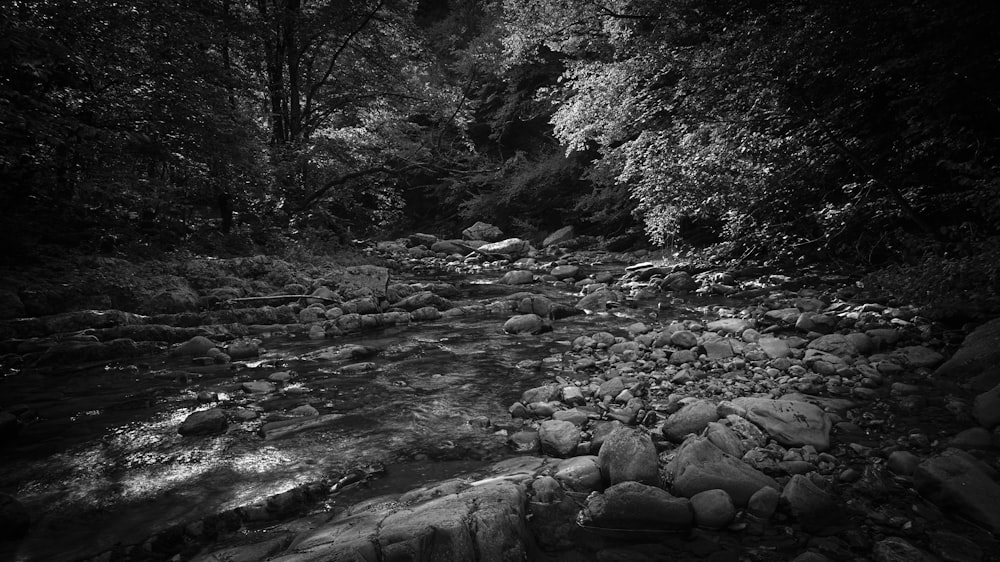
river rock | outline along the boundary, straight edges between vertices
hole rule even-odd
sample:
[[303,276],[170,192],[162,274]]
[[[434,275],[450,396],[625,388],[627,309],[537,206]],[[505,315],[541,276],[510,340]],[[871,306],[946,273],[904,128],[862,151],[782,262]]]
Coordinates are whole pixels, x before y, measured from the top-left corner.
[[828,334],[819,337],[809,343],[807,348],[822,351],[836,356],[842,359],[849,360],[856,356],[858,352],[852,341],[842,334]]
[[802,332],[815,332],[824,334],[828,334],[835,329],[838,321],[836,317],[814,312],[802,312],[796,320],[795,324],[795,328]]
[[920,464],[914,474],[914,485],[920,493],[944,509],[953,510],[983,526],[995,534],[1000,534],[1000,512],[997,508],[1000,503],[1000,485],[996,481],[996,472],[974,457],[963,451],[951,448],[941,454],[926,460]]
[[712,321],[707,323],[706,327],[709,331],[720,332],[724,332],[732,334],[740,334],[745,330],[753,327],[752,321],[739,318],[723,318],[718,320]]
[[534,278],[533,272],[526,270],[514,270],[506,272],[501,278],[499,282],[503,284],[514,285],[528,284],[533,282]]
[[528,454],[533,454],[541,451],[541,445],[538,432],[532,431],[518,431],[510,435],[507,443],[514,452]]
[[621,293],[608,289],[599,289],[583,297],[576,303],[575,307],[588,312],[603,311],[607,309],[609,304],[620,302],[623,298]]
[[226,354],[230,356],[231,359],[238,360],[259,357],[259,347],[257,342],[253,341],[240,340],[238,341],[230,342],[226,349]]
[[724,528],[735,518],[737,511],[729,494],[723,490],[718,489],[699,492],[690,498],[695,522],[699,527],[715,530]]
[[807,476],[800,474],[795,474],[782,490],[780,498],[781,504],[785,505],[806,532],[817,532],[843,520],[845,515],[834,497],[818,486]]
[[573,226],[569,225],[561,228],[552,233],[545,238],[542,243],[543,248],[554,246],[572,239],[575,237],[575,231]]
[[941,353],[924,346],[908,346],[896,350],[891,355],[904,365],[913,368],[929,368],[934,367],[940,364],[944,361],[944,357]]
[[792,325],[796,323],[801,313],[799,309],[795,307],[791,307],[787,308],[777,309],[768,311],[764,314],[764,318],[772,322],[787,325]]
[[411,247],[420,246],[424,246],[428,248],[432,247],[434,243],[438,241],[438,237],[432,234],[418,233],[409,234],[408,241]]
[[206,356],[209,350],[216,347],[216,344],[206,337],[202,336],[196,336],[183,343],[171,350],[170,355],[175,356],[186,356],[199,357]]
[[729,358],[734,356],[732,345],[728,339],[723,338],[715,340],[704,340],[701,345],[707,358],[713,361],[718,361]]
[[532,249],[528,241],[518,238],[510,238],[503,240],[486,244],[478,248],[479,252],[490,255],[494,254],[498,254],[507,256],[511,259],[516,259],[528,255]]
[[546,297],[542,296],[530,296],[521,300],[518,306],[518,312],[525,314],[535,314],[544,318],[552,316],[557,304]]
[[669,338],[670,343],[675,346],[684,349],[691,349],[698,345],[698,338],[694,333],[688,330],[679,330],[672,333]]
[[698,288],[698,284],[689,273],[683,271],[679,271],[668,274],[660,283],[661,290],[666,290],[678,292],[687,291],[693,291]]
[[421,322],[424,321],[431,321],[436,320],[442,317],[442,313],[438,308],[431,306],[425,306],[412,311],[409,316],[409,320]]
[[540,423],[539,436],[543,453],[553,456],[563,458],[574,456],[581,439],[580,430],[576,425],[566,421],[547,420]]
[[750,497],[747,504],[746,512],[751,515],[765,521],[769,519],[775,512],[780,502],[781,493],[774,487],[767,486],[761,488]]
[[601,463],[598,456],[591,455],[585,455],[567,459],[559,463],[558,468],[554,476],[564,487],[572,491],[584,493],[602,489],[602,480]]
[[550,271],[550,275],[559,280],[574,279],[578,277],[580,272],[579,266],[573,265],[560,265],[555,267]]
[[546,326],[544,320],[536,314],[525,314],[515,316],[507,320],[503,326],[503,331],[509,334],[537,334],[542,332]]
[[178,433],[185,436],[196,435],[212,435],[225,433],[228,428],[228,421],[223,409],[213,408],[211,409],[194,412],[187,417],[178,428]]
[[736,506],[745,506],[753,494],[764,487],[780,488],[774,480],[738,459],[723,452],[704,437],[688,438],[678,449],[674,457],[667,465],[666,472],[672,480],[672,490],[677,496],[690,497],[705,490],[720,489],[725,490],[732,498]]
[[481,240],[489,242],[494,242],[502,240],[504,235],[501,229],[491,224],[479,221],[462,231],[463,239],[475,241]]
[[31,523],[29,514],[27,510],[18,500],[11,496],[6,494],[0,494],[0,540],[17,540],[27,535]]
[[888,458],[886,463],[888,467],[893,473],[906,476],[913,475],[921,461],[919,457],[908,451],[897,450],[891,453]]
[[463,244],[461,240],[439,240],[431,245],[430,250],[436,253],[441,253],[451,255],[455,254],[464,255],[469,253],[472,249],[468,245]]
[[627,481],[634,481],[652,485],[659,485],[658,460],[656,449],[649,435],[641,430],[622,427],[607,437],[600,449],[599,456],[601,471],[605,481],[612,485]]
[[[446,486],[420,494],[409,493],[403,496],[407,505],[391,502],[373,504],[351,516],[334,518],[314,529],[299,535],[289,546],[285,554],[271,559],[284,561],[299,560],[353,561],[358,560],[522,560],[528,558],[522,537],[531,536],[525,525],[526,490],[523,483],[502,478],[455,490],[455,486]],[[412,495],[420,500],[407,499]]]
[[447,310],[454,307],[453,303],[447,299],[436,294],[430,291],[420,291],[409,296],[403,299],[394,305],[407,311],[411,312],[424,307],[431,306],[440,310]]
[[275,385],[269,381],[263,380],[257,381],[249,381],[241,384],[241,389],[248,394],[264,394],[272,392],[275,390]]
[[976,391],[982,392],[1000,384],[1000,317],[982,325],[966,336],[961,346],[955,354],[943,364],[935,370],[934,376],[954,379],[969,380]]
[[687,403],[668,417],[662,428],[663,435],[668,439],[674,442],[682,442],[687,435],[692,433],[697,434],[701,433],[710,423],[718,420],[717,406],[708,400],[698,399]]
[[756,342],[770,359],[776,359],[789,357],[791,354],[791,350],[785,340],[780,338],[769,336],[763,336]]
[[558,384],[549,384],[531,388],[524,391],[521,396],[521,402],[528,404],[536,402],[546,402],[555,400],[559,397],[560,387]]
[[704,434],[709,441],[724,452],[738,458],[742,458],[747,449],[740,437],[728,424],[713,422],[707,424]]
[[689,499],[675,497],[662,489],[637,482],[622,482],[606,489],[603,494],[595,493],[589,496],[581,515],[584,521],[595,526],[622,529],[682,529],[691,526],[693,517]]
[[990,430],[1000,425],[1000,383],[990,390],[976,396],[974,401],[972,415],[982,426]]
[[812,445],[819,451],[825,451],[830,446],[829,435],[832,424],[829,416],[819,407],[809,403],[789,400],[775,400],[763,398],[740,397],[733,400],[733,404],[746,410],[744,417],[760,427],[783,446],[792,447]]

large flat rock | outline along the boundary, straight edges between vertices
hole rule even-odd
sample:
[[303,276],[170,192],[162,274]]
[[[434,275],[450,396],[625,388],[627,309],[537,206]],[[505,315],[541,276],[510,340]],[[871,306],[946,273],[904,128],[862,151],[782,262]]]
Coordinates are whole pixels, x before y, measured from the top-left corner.
[[760,427],[783,446],[790,447],[813,445],[819,452],[829,448],[830,442],[829,435],[832,424],[829,416],[818,406],[804,402],[788,400],[776,400],[764,398],[738,397],[731,402],[740,408],[745,408],[744,417]]

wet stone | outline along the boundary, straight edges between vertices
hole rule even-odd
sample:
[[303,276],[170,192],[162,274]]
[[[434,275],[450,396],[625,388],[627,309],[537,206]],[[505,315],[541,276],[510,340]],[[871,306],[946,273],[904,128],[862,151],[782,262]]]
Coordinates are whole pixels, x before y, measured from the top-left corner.
[[276,389],[273,383],[266,381],[249,381],[241,384],[241,389],[245,392],[251,394],[263,394],[272,392]]
[[225,433],[228,427],[228,421],[224,411],[217,408],[194,412],[187,417],[178,428],[178,433],[185,436],[204,435],[212,435]]

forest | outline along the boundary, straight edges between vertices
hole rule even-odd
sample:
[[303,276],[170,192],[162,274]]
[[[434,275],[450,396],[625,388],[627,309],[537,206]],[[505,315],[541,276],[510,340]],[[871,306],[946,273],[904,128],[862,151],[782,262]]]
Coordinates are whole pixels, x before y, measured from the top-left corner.
[[12,0],[0,6],[0,190],[5,262],[16,264],[38,258],[38,247],[57,247],[80,253],[138,255],[182,247],[205,253],[273,252],[290,244],[345,243],[354,238],[385,238],[411,231],[452,232],[481,219],[531,239],[568,224],[618,245],[697,249],[717,258],[791,264],[822,262],[875,273],[873,279],[904,298],[997,307],[1000,209],[1000,49],[994,36],[1000,10],[997,2],[928,0],[818,2],[805,0],[705,2],[694,0],[134,0]]

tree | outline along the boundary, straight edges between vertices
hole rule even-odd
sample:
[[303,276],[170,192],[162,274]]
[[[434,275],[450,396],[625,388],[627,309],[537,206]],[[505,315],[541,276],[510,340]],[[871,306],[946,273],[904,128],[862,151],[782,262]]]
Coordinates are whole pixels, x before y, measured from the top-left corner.
[[[926,203],[963,192],[962,200],[995,200],[995,191],[986,187],[990,151],[981,149],[996,143],[996,93],[997,59],[989,41],[989,21],[996,21],[997,7],[975,2],[959,6],[934,0],[829,6],[795,0],[763,3],[751,0],[717,5],[681,0],[668,2],[626,1],[563,3],[511,0],[505,3],[508,28],[507,50],[512,61],[529,60],[547,48],[561,53],[568,62],[561,84],[549,91],[560,103],[553,119],[555,134],[569,151],[595,150],[600,154],[589,175],[598,184],[627,186],[653,239],[662,243],[674,236],[685,216],[723,219],[725,236],[739,253],[773,253],[777,246],[800,248],[808,244],[844,251],[847,241],[865,239],[870,244],[890,225],[930,231],[937,227],[921,209]],[[969,177],[965,189],[945,183],[958,158]],[[985,123],[969,112],[970,106],[989,116]],[[967,78],[956,87],[951,68]],[[986,226],[992,217],[982,215],[975,223]]]

